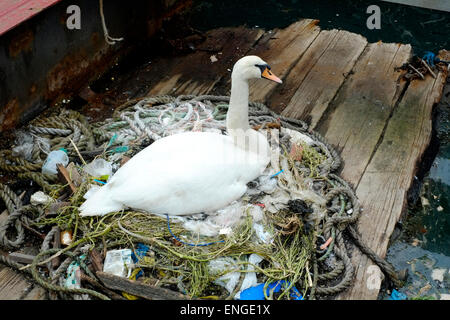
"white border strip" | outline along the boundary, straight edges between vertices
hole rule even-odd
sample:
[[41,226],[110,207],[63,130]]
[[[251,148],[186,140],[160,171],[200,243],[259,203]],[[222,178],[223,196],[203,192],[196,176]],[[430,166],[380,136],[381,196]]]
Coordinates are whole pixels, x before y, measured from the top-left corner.
[[385,2],[395,3],[413,6],[443,11],[450,12],[450,0],[381,0]]

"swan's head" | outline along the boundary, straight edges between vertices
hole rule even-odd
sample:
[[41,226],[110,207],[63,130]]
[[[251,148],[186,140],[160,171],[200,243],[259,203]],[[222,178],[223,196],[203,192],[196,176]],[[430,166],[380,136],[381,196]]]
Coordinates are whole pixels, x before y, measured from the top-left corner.
[[263,60],[257,56],[245,56],[236,62],[233,68],[232,77],[238,77],[245,80],[254,79],[265,78],[279,83],[283,81],[273,74],[269,65]]

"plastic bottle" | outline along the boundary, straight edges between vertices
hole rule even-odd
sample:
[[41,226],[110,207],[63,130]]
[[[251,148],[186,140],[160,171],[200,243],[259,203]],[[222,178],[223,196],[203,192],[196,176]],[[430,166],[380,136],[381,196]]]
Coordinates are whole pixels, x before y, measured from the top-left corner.
[[68,159],[67,151],[63,148],[61,148],[61,149],[53,151],[50,152],[47,157],[42,167],[42,174],[56,175],[57,173],[57,164],[61,164],[65,166],[67,166],[69,162],[69,157]]

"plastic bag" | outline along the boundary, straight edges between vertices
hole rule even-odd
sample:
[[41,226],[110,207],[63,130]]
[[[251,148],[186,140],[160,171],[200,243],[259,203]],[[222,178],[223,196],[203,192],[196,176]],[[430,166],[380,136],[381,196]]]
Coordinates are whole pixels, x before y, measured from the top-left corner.
[[83,169],[85,172],[94,177],[99,177],[106,176],[110,177],[112,174],[112,167],[111,163],[103,159],[99,158],[97,158],[85,166]]
[[129,249],[123,249],[119,250],[111,250],[106,253],[104,264],[103,272],[112,274],[117,276],[126,277],[130,277],[132,270],[134,265],[132,259],[132,251]]
[[56,175],[57,173],[57,164],[62,164],[64,167],[68,165],[69,161],[68,154],[67,156],[67,152],[65,149],[61,148],[61,149],[50,152],[47,157],[42,166],[42,173],[45,174],[52,175]]
[[[240,267],[236,263],[234,259],[230,257],[225,257],[223,258],[218,258],[209,262],[208,266],[210,273],[214,275],[222,272],[228,269],[237,269]],[[230,293],[232,293],[239,281],[240,276],[240,272],[229,272],[215,280],[214,283],[223,287]]]

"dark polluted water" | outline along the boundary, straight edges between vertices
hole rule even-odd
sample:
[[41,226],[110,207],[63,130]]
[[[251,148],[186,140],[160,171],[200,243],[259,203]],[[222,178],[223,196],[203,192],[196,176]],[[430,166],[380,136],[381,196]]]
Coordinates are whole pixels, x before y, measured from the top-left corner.
[[433,161],[430,169],[426,174],[420,189],[419,196],[415,204],[410,204],[407,216],[404,222],[404,231],[397,241],[394,241],[388,252],[388,260],[398,269],[408,268],[409,276],[406,286],[399,290],[408,296],[424,299],[450,299],[450,157],[450,78],[449,76],[441,101],[435,110],[437,114],[434,123],[438,147],[437,154]]
[[[427,9],[378,1],[356,0],[268,0],[264,1],[256,0],[241,1],[235,0],[222,1],[210,0],[196,0],[188,18],[192,27],[201,30],[223,27],[245,25],[252,28],[257,27],[266,29],[283,28],[302,18],[320,19],[319,25],[323,29],[341,29],[364,35],[371,42],[398,42],[411,44],[416,55],[423,56],[426,51],[437,52],[442,49],[450,49],[450,13]],[[397,229],[396,236],[389,249],[387,259],[398,269],[408,269],[409,277],[404,287],[398,290],[410,299],[450,299],[450,293],[450,78],[449,78],[441,101],[435,110],[433,144],[420,170],[420,183],[417,183],[417,196],[410,200],[407,214]],[[368,13],[367,8],[371,5],[378,5],[381,10],[381,29],[369,30],[367,26]],[[390,299],[390,291],[382,290],[379,299]]]

